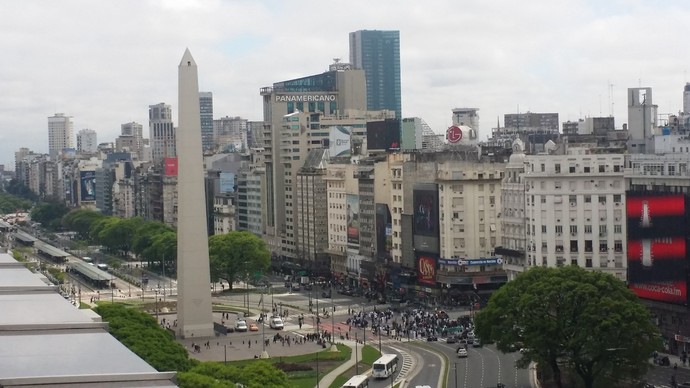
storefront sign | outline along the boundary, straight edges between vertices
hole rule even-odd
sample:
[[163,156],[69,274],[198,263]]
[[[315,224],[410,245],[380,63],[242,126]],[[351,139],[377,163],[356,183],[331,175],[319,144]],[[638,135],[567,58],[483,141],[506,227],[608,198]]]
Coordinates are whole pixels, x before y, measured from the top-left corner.
[[435,285],[436,283],[436,262],[434,257],[426,256],[420,256],[418,260],[418,284]]

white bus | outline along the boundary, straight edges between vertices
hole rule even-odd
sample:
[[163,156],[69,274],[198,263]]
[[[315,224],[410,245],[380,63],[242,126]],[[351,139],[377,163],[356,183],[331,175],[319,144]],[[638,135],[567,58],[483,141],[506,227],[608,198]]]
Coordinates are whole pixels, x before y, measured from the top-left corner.
[[368,386],[368,376],[364,375],[356,375],[352,377],[341,387],[344,388],[367,388]]
[[84,256],[83,259],[84,262],[88,263],[92,263],[93,261],[93,259],[89,257]]
[[387,378],[391,375],[397,371],[398,363],[398,356],[395,354],[387,354],[382,356],[374,362],[372,369],[372,376],[376,378]]

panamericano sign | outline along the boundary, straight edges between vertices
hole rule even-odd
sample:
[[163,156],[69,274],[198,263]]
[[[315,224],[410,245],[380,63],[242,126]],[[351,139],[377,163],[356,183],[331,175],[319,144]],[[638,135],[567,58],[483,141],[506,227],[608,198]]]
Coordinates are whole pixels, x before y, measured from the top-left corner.
[[309,94],[305,95],[275,95],[275,101],[278,102],[325,102],[336,101],[336,95],[332,94]]

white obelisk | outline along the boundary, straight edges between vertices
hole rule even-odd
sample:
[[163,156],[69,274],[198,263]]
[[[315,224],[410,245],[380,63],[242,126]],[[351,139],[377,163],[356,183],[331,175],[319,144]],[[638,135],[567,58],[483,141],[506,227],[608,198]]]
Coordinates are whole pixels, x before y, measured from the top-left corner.
[[210,337],[214,335],[210,286],[210,269],[208,247],[207,220],[201,138],[199,94],[197,65],[187,48],[178,69],[178,127],[176,131],[176,147],[178,159],[178,208],[177,251],[178,287],[177,312],[177,333],[180,338],[196,338]]

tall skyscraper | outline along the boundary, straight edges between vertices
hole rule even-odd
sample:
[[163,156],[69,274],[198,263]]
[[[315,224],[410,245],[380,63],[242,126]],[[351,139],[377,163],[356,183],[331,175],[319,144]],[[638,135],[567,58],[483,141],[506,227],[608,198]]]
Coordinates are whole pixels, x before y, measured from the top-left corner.
[[56,161],[61,152],[66,148],[74,148],[73,130],[74,124],[71,116],[66,116],[62,113],[56,113],[55,115],[48,118],[49,144],[49,152],[51,161]]
[[400,39],[398,31],[360,30],[349,34],[350,58],[350,64],[356,68],[365,70],[367,94],[367,110],[371,111],[387,109],[395,111],[396,118],[401,120],[401,81],[400,58]]
[[175,130],[172,119],[172,110],[170,105],[163,103],[149,106],[149,137],[151,146],[152,160],[155,163],[161,163],[165,157],[176,157],[175,142]]
[[182,338],[201,338],[214,336],[210,288],[210,271],[204,182],[203,159],[201,144],[200,110],[197,66],[189,50],[187,49],[178,68],[178,151],[178,232],[177,249],[178,271],[178,300],[177,304],[178,316],[177,333]]
[[97,152],[98,148],[97,135],[96,131],[89,129],[81,129],[77,134],[77,153],[93,153]]
[[202,146],[204,151],[212,149],[214,145],[213,138],[213,96],[211,92],[199,92],[200,117]]

